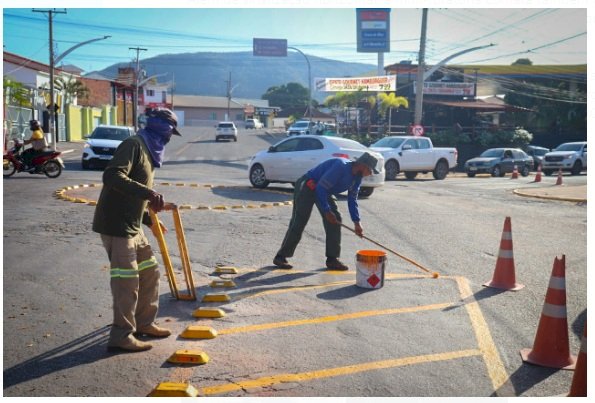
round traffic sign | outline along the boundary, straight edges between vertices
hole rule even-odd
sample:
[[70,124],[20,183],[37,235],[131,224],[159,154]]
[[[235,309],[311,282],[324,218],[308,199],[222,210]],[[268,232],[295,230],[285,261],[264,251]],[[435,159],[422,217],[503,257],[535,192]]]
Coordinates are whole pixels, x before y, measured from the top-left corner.
[[423,136],[424,132],[424,129],[422,125],[414,125],[412,128],[412,132],[414,136]]

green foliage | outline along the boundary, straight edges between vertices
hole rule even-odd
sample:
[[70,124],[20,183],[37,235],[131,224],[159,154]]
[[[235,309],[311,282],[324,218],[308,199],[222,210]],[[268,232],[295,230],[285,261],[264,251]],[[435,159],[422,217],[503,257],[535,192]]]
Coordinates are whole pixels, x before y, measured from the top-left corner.
[[389,93],[380,93],[379,96],[380,99],[379,112],[383,118],[386,114],[386,112],[394,108],[398,108],[402,106],[408,109],[409,105],[407,98],[399,96],[396,96],[394,92]]
[[31,107],[30,94],[30,90],[25,87],[22,83],[15,81],[11,78],[7,76],[3,76],[3,93],[8,95],[8,103],[12,105],[17,105],[23,107]]
[[67,79],[61,77],[57,77],[54,81],[55,89],[63,92],[65,97],[65,103],[69,104],[73,102],[74,98],[88,98],[90,92],[88,88],[81,82],[76,79],[71,77]]
[[428,134],[435,146],[441,146],[456,147],[457,145],[470,144],[480,145],[487,148],[500,147],[509,147],[522,148],[532,142],[533,134],[522,128],[517,128],[513,130],[486,130],[473,134],[459,132],[453,129]]
[[432,133],[428,133],[427,136],[431,138],[433,145],[439,147],[451,147],[457,144],[471,144],[472,142],[470,136],[466,133],[458,132],[455,130],[444,130],[438,132]]
[[[309,97],[307,88],[298,83],[292,82],[285,85],[270,87],[265,94],[263,94],[261,98],[269,101],[269,105],[282,107],[282,109],[300,107],[306,107],[308,104]],[[313,104],[317,104],[316,103],[313,99]]]

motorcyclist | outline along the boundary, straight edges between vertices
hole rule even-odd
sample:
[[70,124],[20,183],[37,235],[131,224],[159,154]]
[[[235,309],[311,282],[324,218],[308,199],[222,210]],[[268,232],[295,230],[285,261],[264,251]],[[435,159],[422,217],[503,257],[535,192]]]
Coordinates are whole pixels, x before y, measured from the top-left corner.
[[33,169],[32,162],[33,158],[43,153],[44,149],[48,147],[45,137],[40,125],[39,121],[34,119],[29,122],[30,129],[32,133],[30,138],[24,141],[24,145],[31,144],[31,147],[26,150],[22,153],[21,158],[25,166],[24,170],[29,170]]

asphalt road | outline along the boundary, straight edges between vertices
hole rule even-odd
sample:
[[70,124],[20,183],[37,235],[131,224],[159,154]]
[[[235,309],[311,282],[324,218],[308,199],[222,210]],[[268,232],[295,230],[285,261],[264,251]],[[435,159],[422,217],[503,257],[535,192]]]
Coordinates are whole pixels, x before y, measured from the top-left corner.
[[[524,364],[518,351],[533,345],[555,256],[566,255],[566,287],[570,352],[577,353],[586,316],[587,290],[587,204],[526,198],[512,193],[533,179],[450,177],[442,182],[424,178],[389,182],[360,204],[365,235],[440,274],[438,279],[390,253],[383,287],[372,291],[355,286],[355,253],[361,249],[380,249],[375,245],[344,230],[341,257],[352,269],[344,273],[324,271],[324,234],[320,218],[314,213],[293,260],[294,270],[275,270],[270,263],[286,230],[291,213],[291,187],[283,184],[262,192],[250,188],[247,176],[248,157],[282,138],[280,134],[243,130],[238,143],[215,143],[212,128],[185,128],[183,138],[175,138],[166,151],[167,161],[156,175],[156,188],[169,200],[188,207],[181,213],[199,301],[172,300],[166,278],[162,277],[159,322],[173,330],[172,337],[154,342],[154,349],[140,354],[110,354],[105,351],[111,316],[108,262],[98,236],[90,230],[94,207],[86,201],[95,200],[100,188],[77,185],[101,185],[101,171],[81,171],[78,150],[65,155],[67,170],[55,180],[23,173],[4,181],[4,329],[4,396],[145,396],[161,382],[187,382],[205,396],[554,396],[568,393],[573,373]],[[515,292],[482,287],[493,276],[505,219],[511,216],[516,279],[526,287]],[[165,361],[177,349],[197,349],[206,352],[211,360],[203,366],[179,366]],[[237,287],[223,290],[211,288],[216,263],[238,267],[238,275],[229,275]],[[189,325],[209,325],[220,334],[212,340],[185,339],[179,336]],[[170,214],[160,215],[170,229],[167,240],[176,271],[181,267]],[[222,308],[227,316],[216,319],[195,319],[191,313],[198,307]],[[214,292],[228,293],[230,303],[201,303],[203,295]],[[567,186],[586,184],[586,175],[564,178]],[[54,197],[56,190],[84,202],[75,203]],[[555,183],[555,177],[544,178],[543,187]],[[349,217],[344,198],[339,207]]]

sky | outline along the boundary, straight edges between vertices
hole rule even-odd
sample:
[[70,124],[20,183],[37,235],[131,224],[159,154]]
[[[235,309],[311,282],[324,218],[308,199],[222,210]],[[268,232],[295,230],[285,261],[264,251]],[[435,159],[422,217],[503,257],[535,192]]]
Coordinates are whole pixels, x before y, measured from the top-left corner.
[[[370,2],[343,2],[340,8],[316,8],[316,1],[304,0],[299,2],[263,0],[255,2],[221,0],[215,4],[204,1],[167,2],[175,8],[157,8],[165,2],[142,2],[154,8],[117,8],[124,6],[132,7],[134,1],[100,2],[103,8],[76,8],[81,2],[55,0],[50,7],[64,6],[55,10],[67,12],[55,14],[53,26],[56,54],[61,54],[80,42],[109,35],[108,39],[81,46],[63,59],[63,64],[73,64],[88,72],[102,69],[116,63],[130,63],[136,59],[136,47],[147,49],[139,52],[141,59],[167,53],[251,51],[253,38],[287,39],[289,46],[296,47],[306,54],[349,62],[378,64],[378,53],[357,53],[356,7],[370,7]],[[528,58],[535,64],[587,64],[587,3],[582,1],[566,2],[576,8],[560,8],[563,3],[554,1],[524,2],[529,6],[544,4],[547,8],[522,8],[523,1],[512,2],[504,1],[447,2],[430,2],[427,25],[426,64],[434,64],[451,55],[466,49],[492,44],[489,48],[466,53],[451,60],[452,64],[494,64],[509,65],[519,58]],[[3,2],[3,50],[48,64],[49,55],[47,14],[32,11],[33,7],[48,9],[47,2],[34,1],[26,8],[27,0]],[[392,8],[390,14],[390,29],[391,51],[384,54],[384,66],[409,59],[417,64],[421,34],[421,8]],[[373,2],[373,7],[385,7],[399,2]]]

